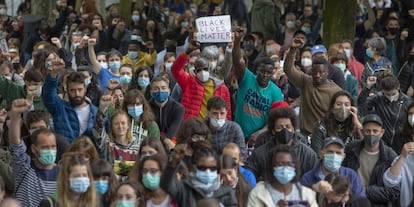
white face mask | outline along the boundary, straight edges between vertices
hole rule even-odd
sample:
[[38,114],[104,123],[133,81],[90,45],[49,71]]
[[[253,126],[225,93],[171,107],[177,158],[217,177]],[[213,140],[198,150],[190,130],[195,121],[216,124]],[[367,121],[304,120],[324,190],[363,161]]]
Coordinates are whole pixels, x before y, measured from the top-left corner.
[[225,119],[222,119],[210,118],[210,123],[213,127],[218,129],[219,128],[223,127],[223,126],[225,123]]
[[408,115],[408,122],[411,127],[413,127],[414,125],[414,115],[412,114],[410,115]]
[[276,53],[275,49],[271,47],[267,47],[266,49],[266,53],[268,57],[269,56],[272,55]]
[[308,58],[302,58],[301,61],[301,65],[304,67],[308,67],[312,65],[312,60]]
[[295,23],[292,21],[287,21],[286,23],[286,27],[289,28],[294,28],[295,27]]
[[217,66],[217,61],[213,61],[209,62],[210,69],[215,69]]
[[224,55],[219,55],[218,61],[219,63],[223,63],[224,61]]
[[337,63],[339,64],[333,64],[337,67],[343,72],[346,70],[346,64],[342,63]]
[[209,80],[210,74],[208,71],[203,70],[199,72],[198,72],[196,76],[201,82],[207,82]]
[[100,62],[101,67],[104,69],[108,69],[108,63],[106,62]]

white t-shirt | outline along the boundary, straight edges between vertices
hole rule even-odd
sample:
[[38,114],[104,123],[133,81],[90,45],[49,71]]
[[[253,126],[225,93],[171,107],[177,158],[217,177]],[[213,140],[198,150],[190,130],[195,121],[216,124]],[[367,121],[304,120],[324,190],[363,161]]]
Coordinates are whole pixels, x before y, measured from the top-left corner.
[[148,200],[146,204],[147,207],[170,207],[170,197],[168,194],[167,196],[161,204],[157,205],[153,203],[151,199]]
[[80,126],[79,132],[79,136],[83,134],[86,130],[88,126],[88,124],[90,113],[90,105],[88,104],[87,106],[80,108],[76,108],[76,112],[78,117],[79,126]]

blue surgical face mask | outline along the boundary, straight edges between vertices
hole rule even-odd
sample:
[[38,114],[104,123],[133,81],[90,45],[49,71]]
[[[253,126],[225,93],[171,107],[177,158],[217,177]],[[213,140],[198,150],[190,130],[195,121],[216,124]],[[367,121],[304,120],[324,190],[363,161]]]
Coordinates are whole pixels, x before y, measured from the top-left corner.
[[333,153],[329,153],[331,154],[325,154],[324,157],[323,161],[325,168],[331,172],[337,172],[341,166],[343,159],[344,158],[340,155],[338,155]]
[[274,171],[273,174],[276,179],[282,184],[286,184],[293,180],[293,179],[296,175],[296,172],[294,167],[288,166],[280,166],[278,167],[274,167]]
[[301,30],[307,34],[311,33],[311,32],[310,28],[306,27],[301,27]]
[[122,201],[117,201],[116,206],[117,207],[135,207],[135,201],[125,200],[120,200]]
[[119,71],[121,64],[121,62],[119,61],[113,61],[109,62],[109,68],[114,71]]
[[73,42],[73,47],[76,49],[80,44],[80,42],[75,42],[74,44]]
[[51,70],[51,69],[52,64],[51,61],[46,61],[45,64],[45,68],[49,70]]
[[160,182],[160,175],[156,174],[147,173],[143,175],[142,179],[142,183],[144,186],[146,188],[150,190],[155,190],[159,188]]
[[55,163],[56,159],[57,150],[40,150],[39,152],[39,156],[38,161],[39,159],[40,163],[46,166],[50,165]]
[[97,192],[101,195],[105,194],[108,190],[108,181],[106,180],[97,180],[99,181],[94,181],[94,185]]
[[217,179],[218,175],[217,176],[217,171],[212,171],[209,169],[208,169],[204,171],[198,170],[196,170],[195,176],[197,180],[201,182],[202,183],[207,184],[211,184]]
[[344,48],[345,54],[348,59],[351,58],[351,53],[350,49],[345,49]]
[[128,109],[128,114],[134,118],[140,117],[143,112],[143,106],[141,105],[137,105],[139,106],[127,107]]
[[128,51],[128,56],[132,58],[133,59],[137,59],[138,57],[138,52],[136,51]]
[[78,193],[85,193],[88,189],[90,185],[90,181],[88,177],[79,177],[77,178],[71,178],[70,181],[70,188],[73,192]]
[[147,77],[138,77],[138,85],[142,88],[146,88],[150,83],[150,79]]
[[373,58],[374,56],[374,55],[371,49],[369,48],[366,49],[366,54],[369,58]]
[[183,28],[187,28],[189,24],[187,21],[183,21],[182,23],[181,21],[181,27]]
[[169,95],[167,91],[158,91],[153,93],[152,94],[152,98],[153,96],[154,100],[160,103],[161,103],[165,102],[168,98]]
[[346,64],[342,63],[337,63],[339,64],[333,64],[336,66],[343,72],[346,70]]
[[171,66],[172,68],[173,63],[165,63],[165,68],[167,72],[170,72],[171,70]]
[[138,15],[132,15],[132,19],[134,22],[138,22],[140,20],[140,16]]
[[130,78],[128,75],[124,75],[120,77],[120,83],[123,84],[129,84],[131,80],[131,76]]
[[91,78],[85,78],[84,81],[85,86],[88,87],[91,82]]

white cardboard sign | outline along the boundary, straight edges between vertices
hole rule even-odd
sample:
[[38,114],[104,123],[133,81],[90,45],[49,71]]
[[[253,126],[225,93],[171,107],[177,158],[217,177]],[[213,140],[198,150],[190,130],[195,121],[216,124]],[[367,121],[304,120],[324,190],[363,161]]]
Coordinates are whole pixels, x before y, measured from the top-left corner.
[[195,21],[196,21],[197,33],[197,41],[202,43],[211,42],[215,43],[224,42],[230,42],[232,41],[231,34],[231,22],[230,15],[224,15],[220,16],[213,16],[197,18]]

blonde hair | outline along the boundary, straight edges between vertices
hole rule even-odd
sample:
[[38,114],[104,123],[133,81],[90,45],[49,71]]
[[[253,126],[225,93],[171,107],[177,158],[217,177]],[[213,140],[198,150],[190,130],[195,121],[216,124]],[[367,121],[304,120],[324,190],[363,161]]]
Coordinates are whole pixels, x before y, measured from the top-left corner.
[[86,136],[82,135],[74,140],[69,146],[66,152],[80,152],[81,149],[84,149],[87,153],[89,156],[90,163],[91,162],[98,159],[99,159],[99,154],[94,144],[90,138]]
[[132,128],[131,121],[128,114],[124,111],[122,110],[118,110],[114,112],[115,113],[111,116],[110,123],[111,123],[108,135],[109,135],[109,139],[110,137],[113,141],[115,137],[112,127],[113,120],[115,117],[123,115],[124,116],[127,118],[127,121],[129,128],[126,135],[126,139],[127,139],[129,143],[132,139]]
[[59,198],[57,202],[59,207],[67,207],[69,202],[69,198],[70,186],[69,176],[73,167],[78,166],[86,166],[88,173],[88,177],[90,181],[90,185],[88,189],[85,193],[81,194],[80,197],[79,202],[77,206],[80,207],[98,206],[99,202],[95,190],[93,182],[93,177],[92,172],[89,165],[86,163],[81,154],[69,152],[64,154],[58,176],[57,183],[58,183],[57,190],[58,198]]

